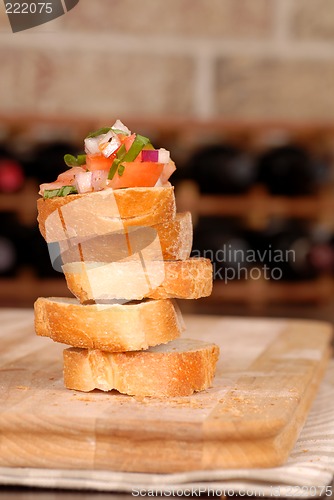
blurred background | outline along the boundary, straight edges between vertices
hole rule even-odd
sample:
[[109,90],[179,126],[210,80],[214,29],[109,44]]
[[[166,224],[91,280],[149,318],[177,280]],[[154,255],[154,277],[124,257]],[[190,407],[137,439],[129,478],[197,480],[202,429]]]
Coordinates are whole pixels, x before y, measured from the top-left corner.
[[174,178],[179,211],[191,210],[194,222],[194,255],[210,256],[214,265],[214,290],[211,298],[181,303],[184,312],[225,314],[310,317],[333,320],[334,264],[334,202],[333,189],[334,167],[334,3],[330,0],[183,0],[140,0],[80,0],[79,4],[65,15],[40,27],[13,34],[2,3],[0,13],[0,305],[31,307],[37,296],[68,295],[64,278],[51,267],[46,245],[36,226],[36,201],[39,183],[52,181],[63,169],[63,154],[81,152],[84,137],[92,130],[120,119],[131,129],[149,137],[155,146],[169,148],[178,168]]

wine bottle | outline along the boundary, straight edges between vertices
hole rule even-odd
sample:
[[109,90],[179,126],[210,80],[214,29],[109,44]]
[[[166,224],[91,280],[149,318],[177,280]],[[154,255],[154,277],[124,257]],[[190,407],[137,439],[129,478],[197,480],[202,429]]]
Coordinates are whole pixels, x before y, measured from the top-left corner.
[[24,171],[19,161],[9,152],[4,148],[0,147],[0,193],[14,193],[20,190],[23,186],[25,180]]
[[292,144],[273,148],[265,152],[258,160],[258,181],[265,184],[269,192],[274,195],[282,195],[291,196],[313,194],[319,187],[327,181],[329,173],[329,165],[324,159],[311,157],[307,151],[296,145]]
[[267,228],[262,234],[263,261],[271,270],[271,275],[274,280],[295,281],[311,280],[315,278],[319,275],[318,271],[312,264],[310,257],[313,246],[313,242],[309,228],[303,222],[292,219],[290,220],[280,220],[272,221]]
[[321,224],[317,224],[312,227],[311,232],[313,244],[310,253],[309,258],[311,266],[321,275],[331,275],[334,271],[334,240],[331,228]]
[[29,229],[29,235],[28,239],[27,248],[28,260],[30,265],[34,270],[37,276],[41,278],[63,278],[63,274],[59,270],[55,270],[52,264],[48,250],[48,246],[45,242],[39,231],[38,226]]
[[247,153],[231,145],[213,145],[204,147],[193,154],[190,158],[186,168],[191,178],[197,182],[202,193],[219,194],[234,194],[246,192],[250,188],[256,177],[256,165],[252,157]]
[[323,242],[321,243],[315,243],[310,250],[309,258],[310,264],[317,273],[323,275],[331,275],[334,271],[334,246],[329,242]]
[[17,275],[21,267],[26,264],[26,228],[17,221],[16,215],[12,213],[0,212],[0,276],[5,277],[13,277]]
[[76,155],[78,152],[74,146],[70,143],[59,141],[37,146],[30,160],[26,165],[27,175],[36,178],[39,183],[50,182],[54,181],[58,176],[61,173],[67,168],[64,162],[64,156],[67,154],[71,154]]
[[226,283],[230,281],[247,279],[251,264],[247,256],[251,248],[250,245],[241,229],[234,220],[216,217],[204,217],[199,219],[194,231],[194,238],[192,256],[210,258],[213,265],[213,280],[222,280]]

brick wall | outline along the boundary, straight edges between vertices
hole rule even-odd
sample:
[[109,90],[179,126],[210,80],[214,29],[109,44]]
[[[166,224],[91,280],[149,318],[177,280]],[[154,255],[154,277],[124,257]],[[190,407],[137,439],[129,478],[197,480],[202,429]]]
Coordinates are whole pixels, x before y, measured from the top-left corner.
[[263,120],[334,121],[334,0],[157,0],[80,0],[79,4],[66,15],[39,28],[12,35],[2,2],[0,6],[0,113],[67,114],[77,116],[120,116],[213,118]]

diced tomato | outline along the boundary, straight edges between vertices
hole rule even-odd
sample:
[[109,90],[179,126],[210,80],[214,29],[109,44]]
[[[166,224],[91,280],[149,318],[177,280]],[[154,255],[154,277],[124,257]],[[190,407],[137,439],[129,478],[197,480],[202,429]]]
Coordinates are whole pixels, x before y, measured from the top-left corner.
[[154,187],[162,172],[164,167],[164,164],[153,162],[124,162],[123,164],[125,167],[122,177],[116,173],[113,179],[108,181],[108,186],[114,189],[130,187]]
[[59,189],[64,186],[69,186],[75,184],[75,174],[82,173],[86,172],[86,169],[82,167],[73,167],[58,175],[57,180],[53,182],[41,184],[39,194],[43,195],[45,190],[50,190]]
[[129,150],[133,143],[136,137],[136,134],[133,134],[129,136],[124,136],[124,140],[123,138],[122,143],[124,144],[126,151],[130,151]]
[[134,162],[139,163],[137,162],[142,162],[142,153],[140,150],[140,152],[136,158],[135,158]]
[[81,173],[86,171],[86,169],[82,167],[73,167],[68,170],[58,175],[56,183],[57,182],[62,182],[64,186],[65,185],[71,185],[73,184],[75,180],[75,176],[77,173]]
[[87,154],[86,159],[86,163],[87,169],[90,171],[101,170],[109,170],[116,156],[116,152],[111,155],[111,156],[107,158],[102,155],[98,154],[94,154],[94,155]]

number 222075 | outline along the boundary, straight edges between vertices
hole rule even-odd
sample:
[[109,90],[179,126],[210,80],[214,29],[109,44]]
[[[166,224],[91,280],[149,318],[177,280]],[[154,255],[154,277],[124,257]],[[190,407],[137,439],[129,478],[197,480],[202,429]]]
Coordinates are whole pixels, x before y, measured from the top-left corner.
[[7,2],[5,5],[7,15],[8,14],[34,14],[38,13],[39,14],[43,13],[50,14],[52,13],[52,2],[45,3],[41,2],[33,2],[29,3],[25,2],[21,3],[15,2],[16,3]]

